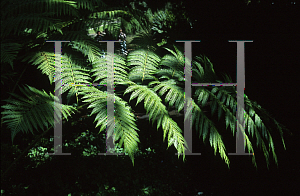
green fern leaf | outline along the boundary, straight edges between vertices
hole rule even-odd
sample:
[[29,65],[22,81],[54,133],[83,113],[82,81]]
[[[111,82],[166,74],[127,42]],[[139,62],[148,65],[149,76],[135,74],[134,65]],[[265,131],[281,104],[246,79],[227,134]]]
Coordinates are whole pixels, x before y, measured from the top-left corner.
[[[12,141],[17,133],[21,131],[26,133],[29,131],[33,134],[33,130],[44,129],[44,127],[54,126],[54,123],[60,122],[61,120],[59,112],[61,111],[66,120],[70,113],[74,113],[75,109],[71,106],[65,105],[58,103],[58,99],[51,94],[52,93],[48,94],[44,91],[40,91],[32,87],[28,86],[23,88],[20,88],[21,92],[25,95],[26,99],[20,96],[15,94],[11,95],[17,99],[12,99],[4,100],[9,103],[1,107],[5,109],[2,113],[3,117],[2,118],[4,123],[7,123],[8,128],[12,131]],[[56,115],[54,116],[54,110]],[[62,110],[58,109],[61,108]],[[56,100],[56,102],[53,101]]]

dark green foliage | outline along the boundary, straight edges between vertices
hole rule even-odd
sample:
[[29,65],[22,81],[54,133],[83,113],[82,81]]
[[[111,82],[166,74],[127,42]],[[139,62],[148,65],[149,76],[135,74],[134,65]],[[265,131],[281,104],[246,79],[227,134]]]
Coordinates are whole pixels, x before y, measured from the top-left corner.
[[[3,161],[1,173],[6,193],[17,195],[176,195],[182,184],[188,185],[184,182],[185,174],[172,167],[182,162],[172,155],[176,152],[185,159],[185,152],[189,147],[184,138],[182,128],[183,118],[176,118],[169,113],[170,107],[182,114],[184,106],[184,63],[192,64],[193,83],[222,82],[233,82],[226,74],[222,79],[218,78],[209,59],[203,55],[190,59],[185,59],[183,51],[169,43],[176,43],[169,32],[180,24],[176,21],[182,14],[169,4],[162,9],[153,11],[145,6],[143,11],[132,8],[117,7],[113,8],[100,1],[89,1],[79,0],[73,1],[53,0],[13,1],[3,0],[1,4],[2,15],[1,20],[1,69],[7,71],[7,75],[1,76],[2,83],[9,81],[2,98],[3,104],[2,108],[1,129],[5,143],[0,143],[6,152],[0,155]],[[186,114],[192,114],[193,127],[204,142],[208,141],[216,156],[217,150],[229,168],[229,161],[223,139],[223,135],[236,134],[236,91],[234,87],[196,87]],[[284,127],[280,124],[255,102],[251,100],[245,94],[245,131],[246,148],[249,152],[254,153],[252,142],[256,142],[256,146],[262,148],[267,164],[271,153],[277,163],[272,136],[275,132],[272,127],[276,127],[282,137]],[[101,46],[88,35],[88,29],[107,27],[112,34],[116,34],[122,25],[131,33],[136,33],[131,43],[136,45],[136,49],[125,56],[121,56],[101,51]],[[114,120],[115,127],[111,127],[105,136],[106,125],[114,122],[107,122],[107,94],[105,84],[107,84],[108,66],[114,66],[114,85],[115,89],[114,100],[115,111]],[[72,156],[50,156],[46,154],[54,151],[52,129],[57,122],[63,122],[63,152],[72,152]],[[61,66],[61,78],[54,78],[56,66],[53,44],[46,40],[70,40],[70,43],[62,43]],[[30,65],[48,77],[50,84],[41,84],[33,75],[22,80],[22,75]],[[105,140],[112,136],[116,145],[112,152],[120,152],[130,156],[98,156],[97,153],[106,151]],[[148,122],[137,119],[135,112],[143,112],[149,116]],[[48,89],[62,92],[62,103]],[[30,81],[37,85],[45,86],[46,90],[41,90],[26,84]],[[20,73],[15,81],[9,80],[14,75],[13,69]],[[173,176],[166,175],[167,169],[180,173]],[[17,143],[9,147],[7,140],[8,136]],[[223,122],[223,129],[218,129],[216,125],[219,121]],[[180,179],[173,186],[169,186],[174,178]],[[182,20],[190,21],[184,14]],[[17,90],[19,84],[25,85]],[[165,153],[156,155],[156,151]],[[257,164],[253,155],[253,164]],[[37,136],[38,131],[43,132]],[[25,167],[19,166],[21,162]]]

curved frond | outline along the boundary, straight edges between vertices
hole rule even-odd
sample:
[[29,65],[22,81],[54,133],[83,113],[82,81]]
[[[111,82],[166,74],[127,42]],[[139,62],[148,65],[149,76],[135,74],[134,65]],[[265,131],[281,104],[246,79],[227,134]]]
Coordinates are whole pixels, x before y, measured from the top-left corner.
[[169,102],[169,106],[175,106],[179,113],[184,107],[184,96],[181,96],[185,94],[184,93],[183,89],[176,85],[176,84],[175,80],[169,80],[167,81],[160,82],[158,81],[154,81],[149,83],[149,86],[156,84],[157,85],[152,88],[156,93],[159,90],[158,94],[161,96],[167,92],[168,91],[169,91],[166,96],[165,100],[167,101],[165,102]]
[[[192,113],[192,124],[195,125],[197,131],[199,131],[199,137],[203,136],[203,141],[205,141],[206,137],[209,136],[209,140],[211,145],[214,149],[216,154],[216,150],[219,150],[222,160],[223,158],[229,167],[229,160],[226,154],[225,144],[224,143],[221,136],[218,132],[213,122],[206,116],[198,105],[192,100],[191,105],[186,112],[185,117]],[[160,90],[158,95],[162,95],[167,93],[165,101],[169,102],[170,106],[175,106],[178,111],[182,110],[184,106],[184,91],[178,87],[174,81],[170,80],[169,81],[159,82],[153,82],[150,84],[158,84],[152,89],[156,91]],[[175,102],[175,100],[178,101],[179,102]],[[196,120],[196,125],[195,123]]]
[[5,43],[1,42],[1,63],[9,63],[13,69],[13,62],[17,55],[21,47],[21,44],[15,43]]
[[[73,1],[55,0],[47,0],[39,1],[41,0],[21,1],[11,1],[3,0],[9,2],[5,4],[0,4],[6,6],[5,8],[1,7],[1,10],[3,10],[1,20],[1,36],[7,36],[11,34],[19,35],[23,33],[25,29],[31,29],[31,33],[37,33],[41,31],[45,32],[48,29],[53,30],[57,30],[61,32],[61,29],[57,28],[56,24],[63,20],[57,18],[66,15],[73,16],[73,18],[78,17],[79,15],[76,4],[77,3]],[[17,26],[19,28],[14,28]]]
[[55,53],[53,52],[41,51],[43,52],[39,52],[28,54],[28,56],[23,59],[23,61],[27,61],[28,59],[28,62],[34,65],[38,65],[38,67],[37,68],[41,70],[43,74],[45,74],[48,76],[50,83],[53,83],[54,79],[55,67]]
[[114,68],[114,73],[109,73],[114,75],[114,83],[115,85],[132,83],[128,78],[128,69],[129,69],[126,65],[126,64],[125,60],[121,57],[117,55],[106,54],[104,58],[100,58],[96,61],[93,62],[93,67],[92,72],[95,73],[91,76],[96,76],[95,82],[96,81],[100,81],[100,84],[107,84],[107,66],[113,66]]
[[[185,57],[183,53],[174,46],[175,51],[171,50],[172,49],[164,48],[168,51],[173,55],[165,55],[162,59],[161,63],[159,64],[166,66],[171,69],[177,71],[182,71],[182,73],[184,73],[185,61]],[[188,58],[187,60],[187,64],[189,64],[190,60]]]
[[[63,117],[67,119],[76,109],[71,106],[65,105],[58,103],[58,98],[51,94],[47,94],[45,91],[41,91],[33,87],[28,86],[20,89],[25,96],[25,98],[15,94],[11,95],[17,99],[11,99],[5,100],[8,104],[0,107],[6,109],[1,113],[3,116],[2,118],[4,123],[7,123],[8,128],[12,131],[11,133],[12,137],[12,141],[17,133],[21,131],[26,133],[29,131],[33,134],[33,130],[44,129],[44,127],[54,126],[54,123],[60,122],[62,120],[60,117],[59,111],[62,111]],[[54,110],[55,112],[55,120],[54,117]]]
[[[262,148],[267,164],[267,168],[269,165],[269,151],[271,152],[276,164],[278,165],[277,155],[276,154],[271,132],[273,132],[273,131],[270,126],[270,121],[274,121],[273,122],[276,126],[276,127],[279,131],[283,144],[283,145],[285,149],[285,145],[283,137],[283,130],[287,130],[284,126],[280,124],[273,118],[259,105],[255,102],[249,100],[247,96],[245,96],[245,103],[246,107],[244,115],[245,121],[245,127],[246,127],[249,134],[251,134],[252,138],[255,136],[256,142],[256,146]],[[267,142],[269,145],[269,149],[267,149],[266,144]],[[268,126],[266,124],[267,122]]]
[[[138,131],[137,125],[135,124],[135,120],[134,115],[129,105],[119,97],[115,95],[115,102],[114,104],[115,108],[114,119],[115,127],[111,126],[111,128],[107,133],[107,138],[114,136],[115,141],[119,140],[118,145],[121,146],[124,144],[125,153],[127,151],[132,160],[133,163],[134,159],[134,153],[138,148],[138,144],[139,140],[137,131]],[[84,93],[83,102],[91,103],[88,108],[93,108],[91,115],[96,114],[95,122],[97,122],[96,127],[100,126],[100,132],[104,130],[107,125],[106,121],[107,121],[107,92],[103,92],[94,87],[87,87],[82,91],[83,95]],[[107,122],[110,124],[114,122]]]
[[63,59],[62,57],[62,73],[61,77],[62,83],[63,84],[57,83],[56,89],[61,88],[61,84],[62,86],[62,94],[68,91],[69,89],[68,97],[67,95],[68,102],[72,96],[76,95],[77,102],[78,104],[78,91],[85,86],[91,83],[90,81],[89,70],[83,68],[79,65],[73,63],[71,58],[66,55],[65,54]]
[[163,139],[165,140],[166,135],[168,132],[168,148],[173,143],[178,152],[178,158],[181,153],[183,156],[183,160],[185,157],[185,150],[187,147],[186,141],[185,141],[181,130],[176,123],[169,115],[164,104],[162,102],[159,96],[151,89],[146,86],[138,85],[130,85],[126,90],[124,94],[131,93],[130,100],[131,100],[137,97],[137,104],[142,101],[144,101],[144,107],[149,115],[149,120],[152,120],[152,124],[157,118],[157,130],[161,125],[164,133]]
[[[193,68],[193,80],[194,78],[194,70],[197,70],[198,68],[198,71],[196,71],[197,77],[195,77],[201,81],[197,81],[197,83],[203,83],[212,82],[216,82],[216,77],[217,79],[215,72],[213,68],[213,65],[207,57],[203,55],[199,55],[201,56],[196,56],[192,64]],[[205,74],[203,76],[203,70]]]

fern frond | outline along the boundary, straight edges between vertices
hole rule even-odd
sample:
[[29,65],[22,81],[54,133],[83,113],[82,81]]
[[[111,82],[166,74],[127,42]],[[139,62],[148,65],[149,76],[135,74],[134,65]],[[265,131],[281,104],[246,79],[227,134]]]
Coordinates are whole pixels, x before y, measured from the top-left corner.
[[21,44],[15,43],[5,43],[1,42],[1,63],[9,63],[13,69],[13,62],[17,55],[21,47]]
[[89,15],[89,18],[106,19],[112,19],[118,17],[116,16],[121,16],[129,14],[127,11],[118,9],[114,10],[107,10],[107,7],[105,11],[94,12]]
[[[166,55],[163,57],[161,62],[160,65],[162,65],[166,66],[171,69],[176,71],[180,71],[184,73],[185,62],[185,58],[184,54],[180,51],[174,45],[175,51],[171,50],[172,49],[164,48],[168,51],[173,55]],[[187,64],[190,64],[190,60],[188,59],[186,59],[187,60]]]
[[[72,48],[76,49],[76,50],[81,52],[84,56],[87,56],[89,61],[91,62],[95,61],[100,58],[101,55],[98,43],[95,43],[95,41],[90,39],[88,36],[84,35],[83,36],[81,32],[71,32],[68,34],[64,35],[64,38],[69,38],[66,40],[75,40],[77,41],[72,41],[70,44]],[[85,38],[87,39],[82,39]],[[84,36],[86,37],[83,37]]]
[[154,52],[157,48],[157,44],[155,43],[153,39],[154,39],[152,32],[151,34],[151,29],[146,27],[143,29],[139,31],[141,32],[136,33],[133,39],[130,43],[133,46],[138,49],[143,49],[147,50],[152,51]]
[[165,79],[169,80],[170,79],[174,79],[178,81],[182,82],[184,81],[184,77],[182,77],[183,73],[182,71],[177,71],[169,69],[158,69],[156,73],[157,77],[159,77],[159,79]]
[[[1,26],[1,36],[4,37],[12,34],[17,35],[25,34],[24,33],[26,29],[30,29],[31,33],[46,32],[47,30],[48,29],[53,30],[57,30],[61,32],[61,30],[56,28],[55,24],[61,21],[58,19],[48,17],[46,13],[40,14],[33,13],[29,13],[27,14],[23,13],[11,18],[9,18],[2,22]],[[16,29],[15,26],[19,26]],[[11,25],[11,24],[15,24],[16,25]]]
[[210,145],[214,148],[214,150],[215,154],[217,149],[218,149],[221,157],[229,167],[229,163],[230,163],[228,156],[226,154],[226,150],[225,145],[223,141],[221,136],[217,130],[213,122],[206,116],[198,105],[194,102],[192,102],[193,106],[193,121],[199,119],[200,116],[200,123],[195,123],[199,126],[196,126],[196,130],[200,131],[199,132],[199,137],[202,136],[203,136],[203,142],[207,136],[208,134],[209,136]]
[[170,106],[175,106],[179,113],[184,107],[184,96],[181,96],[185,94],[184,93],[183,89],[176,85],[176,84],[175,80],[169,80],[167,81],[160,82],[158,81],[154,81],[149,83],[149,87],[155,84],[157,85],[152,88],[156,93],[159,89],[160,91],[157,93],[161,96],[167,92],[168,91],[166,98],[165,99],[167,103],[168,101]]
[[205,74],[204,69],[200,63],[196,61],[193,61],[192,64],[192,69],[193,77],[192,77],[194,81],[197,81],[197,83],[206,83],[207,81],[205,77]]
[[[121,146],[124,144],[124,148],[134,163],[134,153],[137,149],[139,140],[137,130],[138,130],[133,113],[129,105],[119,97],[115,95],[115,104],[114,102],[115,110],[114,117],[115,123],[115,127],[111,126],[110,125],[111,129],[107,131],[107,139],[115,133],[115,139],[116,141],[120,139],[118,145]],[[95,121],[97,121],[96,127],[101,126],[99,132],[103,131],[107,125],[106,121],[107,117],[107,92],[103,92],[98,89],[94,87],[87,87],[80,93],[84,93],[84,98],[83,96],[84,102],[90,103],[89,108],[93,108],[91,115],[96,114]],[[112,125],[113,122],[107,122]]]
[[107,84],[107,66],[113,66],[114,68],[114,73],[110,73],[110,74],[114,74],[114,83],[115,85],[122,84],[127,84],[132,83],[128,78],[128,72],[129,68],[126,65],[126,64],[125,60],[121,57],[117,55],[105,54],[105,58],[101,58],[96,61],[93,62],[93,67],[94,67],[91,71],[95,73],[91,76],[96,76],[95,81],[100,81],[100,84]]
[[78,104],[78,91],[86,85],[92,83],[90,82],[91,80],[89,74],[89,70],[83,68],[79,65],[76,64],[72,62],[72,60],[69,56],[65,55],[62,61],[62,72],[61,76],[62,84],[60,82],[58,83],[57,84],[56,89],[60,89],[63,84],[62,89],[62,94],[68,91],[69,91],[67,98],[69,103],[70,98],[75,95],[76,95],[77,102]]
[[[5,109],[2,113],[3,117],[2,118],[4,123],[7,123],[8,128],[11,130],[12,141],[17,133],[21,131],[26,133],[29,131],[33,134],[33,130],[44,129],[44,127],[54,126],[54,122],[55,123],[61,122],[62,119],[59,119],[59,112],[61,111],[63,115],[66,119],[76,110],[74,107],[58,103],[58,99],[51,94],[47,94],[45,91],[41,91],[33,87],[28,86],[20,89],[25,96],[25,98],[15,94],[10,94],[16,99],[11,99],[5,100],[8,104],[1,107]],[[60,107],[63,110],[59,110]],[[54,116],[54,110],[56,115]]]
[[42,51],[41,52],[31,53],[30,53],[21,61],[28,61],[28,63],[30,63],[34,65],[38,65],[38,67],[37,68],[41,70],[44,75],[45,73],[48,77],[51,84],[52,83],[54,79],[55,67],[55,54],[54,52]]
[[94,5],[95,1],[78,0],[76,0],[77,6],[75,6],[79,9],[84,9],[92,11],[95,9]]
[[160,61],[160,57],[154,53],[150,51],[142,50],[138,50],[130,53],[127,58],[127,65],[129,66],[133,66],[130,71],[128,76],[130,80],[135,81],[142,82],[145,80],[155,80],[155,77],[152,75],[157,71],[158,65]]
[[152,120],[152,124],[157,118],[157,130],[161,125],[164,133],[163,138],[164,141],[167,133],[168,133],[168,145],[174,144],[174,145],[177,150],[179,154],[177,155],[183,154],[183,160],[185,157],[185,150],[187,147],[186,141],[184,139],[181,132],[182,132],[175,121],[171,118],[170,118],[165,106],[162,102],[160,98],[153,90],[148,88],[147,86],[137,85],[132,85],[128,87],[124,93],[125,94],[132,92],[130,99],[131,100],[137,97],[138,97],[136,105],[137,104],[144,100],[144,107],[146,110],[147,114],[149,114],[149,120]]
[[[262,148],[267,164],[267,168],[269,165],[269,151],[272,152],[272,155],[276,164],[278,165],[277,155],[276,155],[272,137],[271,132],[272,131],[271,127],[266,125],[265,123],[269,124],[271,120],[273,121],[279,131],[284,147],[285,147],[282,130],[286,128],[285,127],[281,125],[273,118],[267,112],[267,111],[262,108],[257,103],[252,101],[251,101],[246,95],[245,100],[246,109],[244,114],[245,118],[245,126],[246,126],[249,133],[252,137],[255,136],[257,143],[256,141],[256,146]],[[269,148],[268,150],[265,143],[269,143]]]
[[[207,57],[203,55],[199,55],[201,56],[196,56],[193,62],[193,71],[194,73],[194,68],[195,70],[197,66],[199,73],[200,74],[196,75],[201,80],[196,82],[198,83],[203,83],[203,82],[207,83],[208,81],[211,82],[215,82],[217,77],[216,76],[215,72],[213,68],[213,65]],[[205,75],[201,74],[203,73],[203,68],[204,70]],[[195,69],[194,67],[194,63],[195,65]]]

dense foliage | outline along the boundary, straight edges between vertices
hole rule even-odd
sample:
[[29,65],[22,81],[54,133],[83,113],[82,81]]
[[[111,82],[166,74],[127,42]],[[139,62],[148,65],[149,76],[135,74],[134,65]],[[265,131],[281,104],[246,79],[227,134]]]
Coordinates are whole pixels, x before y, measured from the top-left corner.
[[[169,34],[172,30],[190,26],[189,18],[177,12],[173,5],[169,4],[158,10],[151,10],[141,3],[143,9],[137,10],[134,3],[126,8],[116,7],[109,7],[101,1],[88,1],[78,0],[74,1],[54,0],[13,1],[3,0],[1,4],[2,15],[1,20],[1,72],[1,81],[4,89],[1,124],[2,143],[1,164],[1,180],[5,191],[17,195],[52,195],[125,195],[172,195],[176,186],[164,183],[170,176],[159,179],[151,171],[158,168],[163,175],[164,168],[173,165],[174,173],[181,169],[174,163],[179,163],[173,156],[175,152],[184,154],[188,147],[182,133],[183,117],[173,116],[170,111],[175,110],[182,115],[184,106],[184,65],[186,60],[182,51],[172,44],[176,39]],[[198,87],[193,90],[192,106],[189,111],[193,113],[193,128],[197,130],[198,135],[214,149],[214,153],[218,152],[229,168],[229,162],[222,134],[236,134],[236,92],[235,87]],[[254,153],[253,141],[262,149],[268,165],[270,152],[277,163],[272,135],[278,131],[282,138],[283,127],[255,102],[251,100],[245,94],[245,138],[248,152]],[[116,36],[119,27],[125,27],[129,33],[135,33],[131,43],[134,50],[126,56],[101,52],[100,45],[88,35],[88,29],[98,29],[102,26],[108,27],[109,31]],[[220,79],[214,71],[213,66],[207,57],[199,56],[192,60],[193,83],[224,82],[232,82],[227,75]],[[115,129],[105,134],[107,110],[106,93],[107,71],[108,64],[114,66],[115,105]],[[53,110],[62,106],[63,124],[64,152],[71,152],[73,156],[50,156],[46,154],[53,151],[53,125],[62,119],[54,117]],[[71,40],[62,44],[62,71],[61,78],[55,78],[55,56],[52,43],[46,43],[47,40]],[[126,153],[129,157],[120,156],[104,157],[96,154],[105,151],[105,140],[109,137],[113,137],[116,144],[114,151]],[[53,94],[54,89],[62,88],[62,104],[57,103],[57,98]],[[139,112],[150,116],[147,120],[140,120],[135,116]],[[22,77],[27,70],[39,70],[29,77]],[[163,147],[171,149],[161,157],[156,153],[162,151]],[[146,165],[136,170],[129,161],[133,162],[136,157],[135,165]],[[219,130],[216,125],[223,118],[223,129]],[[58,87],[53,84],[61,79],[64,85]],[[163,143],[154,130],[155,128],[167,143]],[[39,78],[47,76],[48,82],[39,82]],[[155,168],[159,162],[164,163],[161,167]],[[76,175],[68,175],[72,171],[76,171]],[[45,172],[45,176],[33,176]],[[10,144],[9,134],[14,143]],[[148,176],[140,176],[144,171]],[[12,179],[11,175],[20,175]],[[183,173],[178,172],[178,179]],[[254,155],[252,161],[256,165]],[[26,166],[21,168],[20,162]],[[133,172],[136,179],[132,180]],[[98,86],[92,83],[103,84]]]

